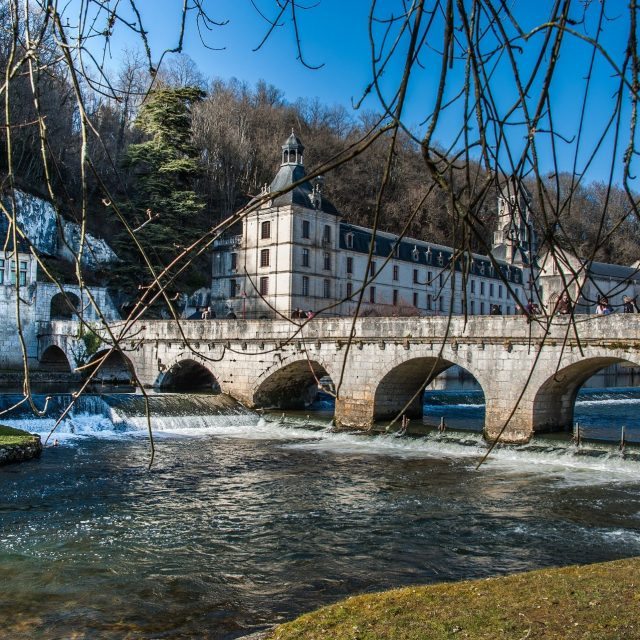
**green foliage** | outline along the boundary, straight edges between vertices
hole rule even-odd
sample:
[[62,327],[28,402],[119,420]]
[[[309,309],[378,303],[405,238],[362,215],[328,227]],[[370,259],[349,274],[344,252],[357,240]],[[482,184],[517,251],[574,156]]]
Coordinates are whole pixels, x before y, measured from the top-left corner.
[[102,339],[92,329],[88,329],[81,327],[81,331],[79,337],[83,341],[85,348],[85,353],[87,358],[88,358],[95,354],[98,350],[102,344]]
[[[200,173],[197,151],[192,143],[191,128],[191,106],[205,96],[200,89],[193,87],[170,88],[162,87],[151,93],[139,112],[136,125],[149,139],[128,146],[123,164],[132,176],[128,201],[122,205],[132,228],[137,228],[136,237],[158,272],[178,256],[182,250],[200,237],[205,228],[202,217],[204,203],[193,188]],[[121,233],[114,241],[115,249],[125,261],[114,272],[116,283],[134,294],[140,285],[148,285],[152,279],[140,252],[126,233]],[[166,290],[171,294],[176,291],[192,291],[202,280],[202,264],[189,263],[188,267],[173,280]],[[176,270],[182,266],[192,258],[186,257],[177,265]]]

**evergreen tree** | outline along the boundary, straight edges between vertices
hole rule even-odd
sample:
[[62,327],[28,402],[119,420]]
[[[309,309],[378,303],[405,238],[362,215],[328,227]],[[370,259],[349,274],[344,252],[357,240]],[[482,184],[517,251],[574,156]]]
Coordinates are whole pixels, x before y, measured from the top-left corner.
[[[160,87],[152,92],[141,107],[135,125],[149,138],[143,142],[129,145],[126,151],[123,164],[130,176],[129,198],[122,208],[127,214],[130,227],[137,229],[136,236],[156,269],[160,271],[184,249],[201,235],[205,227],[202,212],[205,204],[193,189],[201,170],[196,149],[192,143],[191,126],[191,109],[193,104],[204,97],[204,93],[197,87]],[[120,284],[132,289],[131,293],[135,294],[139,285],[150,284],[151,275],[143,259],[130,236],[123,231],[115,243],[120,256],[124,262],[117,275]],[[193,262],[166,288],[169,294],[179,291],[190,292],[207,283],[208,270],[204,264]],[[181,262],[173,271],[174,273],[185,264]]]

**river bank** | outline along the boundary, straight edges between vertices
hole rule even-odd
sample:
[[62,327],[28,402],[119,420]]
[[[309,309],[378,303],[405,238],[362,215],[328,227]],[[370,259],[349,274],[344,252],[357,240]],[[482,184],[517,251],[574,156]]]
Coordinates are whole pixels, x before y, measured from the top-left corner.
[[388,639],[399,640],[442,640],[455,637],[470,640],[494,640],[500,638],[529,638],[564,640],[602,640],[640,637],[640,584],[638,577],[640,557],[610,562],[535,571],[502,577],[397,589],[383,593],[355,596],[303,616],[279,627],[264,636],[265,640],[378,640]]
[[29,460],[40,456],[42,451],[42,446],[40,436],[29,433],[20,429],[0,425],[0,465]]

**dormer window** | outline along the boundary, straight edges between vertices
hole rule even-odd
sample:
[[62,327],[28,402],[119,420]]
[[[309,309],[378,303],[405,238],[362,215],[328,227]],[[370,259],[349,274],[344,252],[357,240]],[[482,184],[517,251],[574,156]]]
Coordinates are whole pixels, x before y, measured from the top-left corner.
[[400,256],[400,244],[398,243],[394,246],[393,253],[393,257],[395,258],[399,258]]
[[369,245],[369,249],[371,250],[373,254],[376,254],[377,250],[377,241],[373,240],[372,240]]
[[346,248],[350,249],[354,248],[353,247],[354,234],[350,232],[346,234],[345,239]]
[[425,251],[425,257],[427,264],[431,264],[432,262],[432,251],[430,247]]
[[481,262],[479,266],[479,273],[482,275],[486,274],[485,273],[485,263]]
[[413,249],[412,252],[412,260],[417,262],[419,259],[419,251],[416,245]]
[[444,262],[443,252],[439,252],[438,255],[437,261],[439,266],[443,266]]

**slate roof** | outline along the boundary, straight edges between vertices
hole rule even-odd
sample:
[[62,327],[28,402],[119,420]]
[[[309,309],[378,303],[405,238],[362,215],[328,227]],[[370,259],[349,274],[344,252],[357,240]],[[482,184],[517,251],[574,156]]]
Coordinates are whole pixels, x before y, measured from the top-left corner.
[[[310,209],[315,209],[311,196],[313,189],[310,182],[307,180],[288,192],[274,198],[273,201],[274,206],[296,205]],[[292,164],[283,164],[276,175],[270,186],[270,191],[273,193],[287,188],[297,181],[302,180],[306,177],[306,171],[302,164]],[[334,215],[340,216],[341,214],[329,200],[322,195],[319,210]]]
[[[12,241],[12,236],[9,232],[9,223],[4,212],[0,212],[0,251],[4,250],[6,245],[7,250],[11,251],[13,246]],[[29,243],[18,236],[18,252],[28,253],[30,252]]]
[[[406,237],[401,240],[396,258],[416,265],[429,266],[435,269],[444,268],[450,265],[453,253],[452,248]],[[371,230],[363,227],[342,222],[340,226],[340,249],[363,253],[368,253],[372,235]],[[480,275],[487,278],[500,278],[499,273],[495,269],[492,273],[492,264],[489,257],[478,254],[473,254],[473,267],[471,271],[472,275]],[[374,256],[386,258],[390,255],[396,242],[397,236],[379,231],[376,235]],[[521,284],[523,280],[523,273],[521,268],[512,265],[502,264],[501,268],[504,276],[510,281]],[[348,247],[346,238],[347,234],[353,234],[353,246]],[[459,259],[455,266],[457,271],[462,271],[462,263]]]

